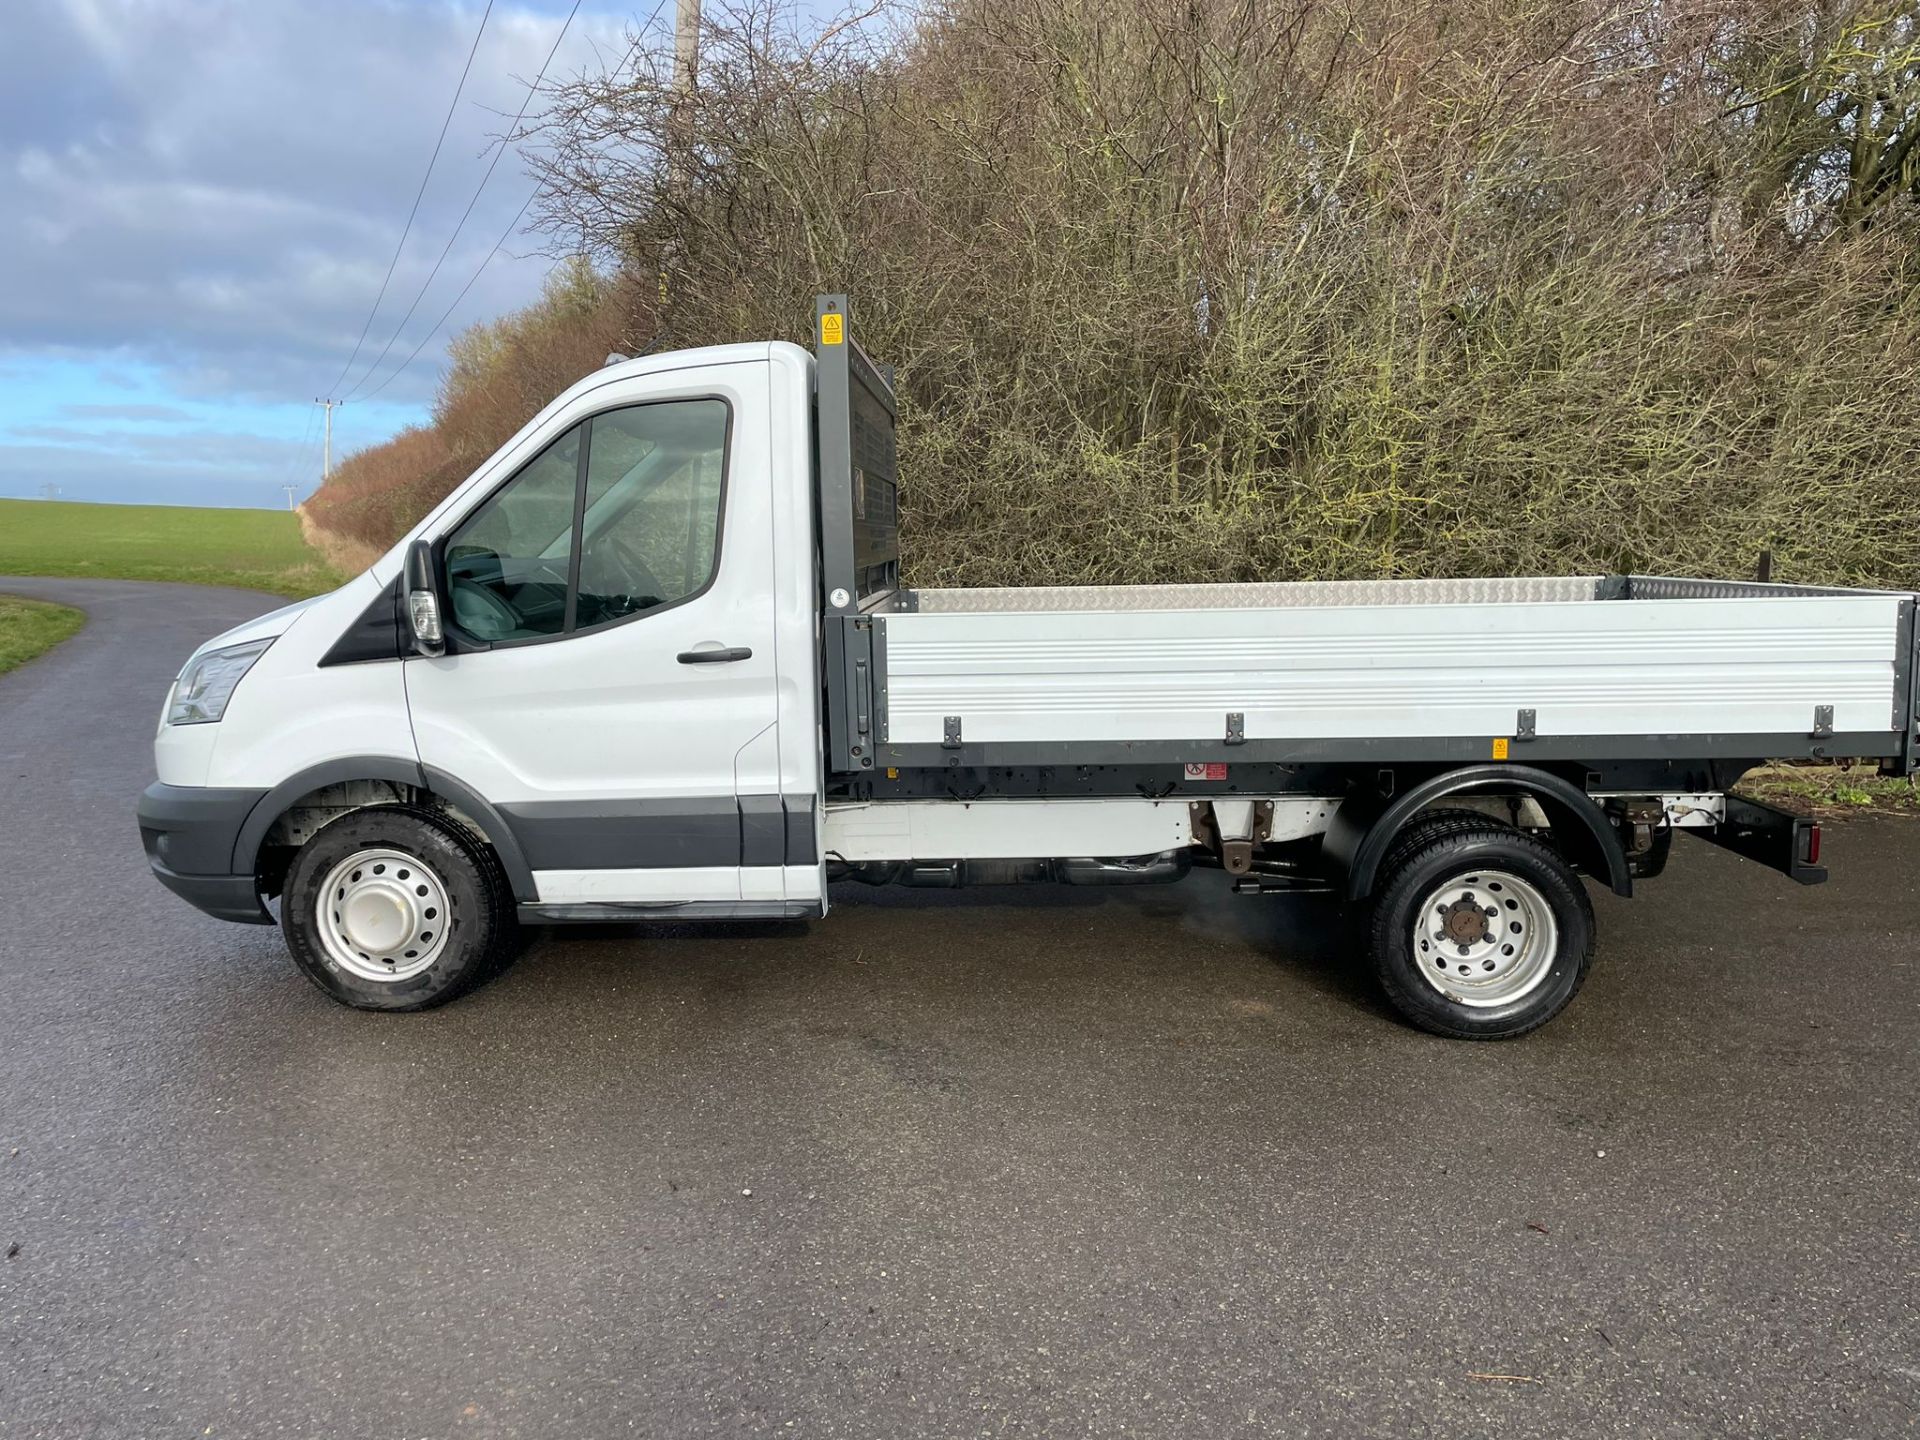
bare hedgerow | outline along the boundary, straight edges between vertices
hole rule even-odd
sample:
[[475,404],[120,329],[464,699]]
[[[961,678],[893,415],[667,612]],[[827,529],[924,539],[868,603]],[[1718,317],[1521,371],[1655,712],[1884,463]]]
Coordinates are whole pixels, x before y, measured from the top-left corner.
[[778,7],[710,3],[697,92],[676,94],[666,56],[642,40],[618,71],[561,84],[532,136],[548,232],[625,282],[597,321],[638,345],[804,336],[816,290],[851,291],[859,333],[900,367],[909,576],[926,584],[1650,570],[1743,574],[1768,547],[1791,578],[1920,584],[1920,55],[1912,13],[1772,0],[1455,0],[1418,4],[1360,0],[964,0],[856,13],[818,34]]
[[599,275],[581,260],[555,267],[539,302],[499,320],[470,327],[449,345],[449,364],[434,405],[432,423],[345,457],[331,479],[300,508],[306,532],[337,568],[354,571],[380,555],[551,400],[621,344],[631,306],[627,285]]

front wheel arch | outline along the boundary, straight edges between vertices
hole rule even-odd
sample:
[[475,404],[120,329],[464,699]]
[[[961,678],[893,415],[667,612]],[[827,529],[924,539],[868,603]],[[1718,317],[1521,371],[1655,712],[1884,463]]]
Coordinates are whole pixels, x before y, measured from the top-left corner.
[[518,903],[531,903],[539,898],[531,869],[506,820],[476,791],[452,775],[412,759],[393,756],[356,756],[327,761],[301,770],[274,787],[256,803],[237,833],[231,863],[231,874],[265,876],[269,836],[276,824],[311,795],[335,786],[364,781],[397,785],[428,800],[438,799],[468,819],[495,854]]

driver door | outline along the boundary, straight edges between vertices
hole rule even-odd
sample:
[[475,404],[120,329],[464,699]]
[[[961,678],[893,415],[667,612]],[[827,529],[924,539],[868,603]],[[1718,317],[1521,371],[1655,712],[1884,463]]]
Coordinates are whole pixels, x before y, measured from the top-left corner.
[[764,385],[748,386],[749,366],[649,376],[560,413],[558,432],[449,526],[438,543],[450,614],[447,655],[406,661],[408,698],[421,761],[478,791],[512,828],[545,905],[672,905],[725,914],[731,905],[782,899],[780,864],[746,866],[743,816],[778,805],[772,530]]

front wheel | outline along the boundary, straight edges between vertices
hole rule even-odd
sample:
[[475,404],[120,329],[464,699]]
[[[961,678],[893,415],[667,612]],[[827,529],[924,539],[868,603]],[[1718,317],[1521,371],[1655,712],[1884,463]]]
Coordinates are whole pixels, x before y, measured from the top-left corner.
[[1523,1035],[1552,1019],[1576,995],[1592,963],[1594,924],[1589,898],[1577,874],[1551,847],[1526,833],[1491,821],[1467,826],[1452,818],[1409,835],[1392,848],[1373,913],[1368,942],[1373,969],[1390,1003],[1415,1026],[1455,1039],[1502,1039]]
[[324,826],[298,851],[289,870],[282,898],[282,928],[296,964],[320,989],[345,1004],[363,1009],[420,1010],[452,1000],[502,967],[509,955],[515,921],[511,892],[492,852],[462,829],[437,815],[408,807],[386,806],[356,810]]

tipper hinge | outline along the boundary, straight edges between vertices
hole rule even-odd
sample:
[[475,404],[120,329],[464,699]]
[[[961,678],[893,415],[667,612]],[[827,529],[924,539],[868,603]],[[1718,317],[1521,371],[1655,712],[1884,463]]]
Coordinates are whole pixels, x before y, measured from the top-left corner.
[[1227,712],[1225,719],[1225,732],[1224,743],[1228,745],[1237,745],[1245,743],[1244,716],[1242,712]]
[[1834,733],[1834,705],[1820,705],[1815,707],[1813,727],[1811,733],[1811,738],[1830,738]]
[[942,745],[945,749],[959,749],[962,745],[962,717],[955,715],[945,716]]
[[1517,711],[1514,738],[1518,740],[1532,740],[1536,738],[1536,711],[1532,708],[1522,708]]

